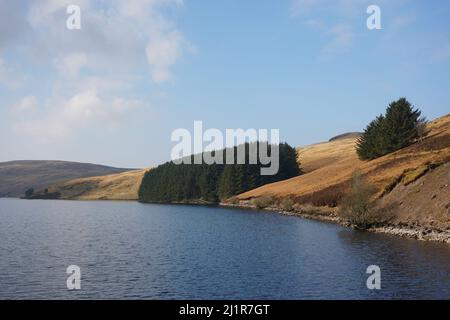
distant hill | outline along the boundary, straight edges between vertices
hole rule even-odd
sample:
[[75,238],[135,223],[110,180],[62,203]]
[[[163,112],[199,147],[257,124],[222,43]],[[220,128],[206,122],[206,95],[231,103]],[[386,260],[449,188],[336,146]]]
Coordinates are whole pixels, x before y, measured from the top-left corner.
[[24,195],[26,189],[31,188],[37,190],[69,180],[86,177],[107,175],[131,170],[132,169],[117,168],[106,166],[87,163],[83,163],[62,161],[45,161],[26,160],[20,161],[0,162],[0,197],[20,197]]
[[[66,181],[60,184],[48,187],[48,192],[51,193],[58,194],[59,199],[93,200],[138,200],[138,190],[139,188],[146,169],[140,169],[107,175],[82,178]],[[42,193],[42,189],[37,192]]]
[[341,134],[330,139],[329,142],[335,141],[338,140],[352,138],[357,138],[361,136],[363,134],[360,132],[349,132],[347,133]]

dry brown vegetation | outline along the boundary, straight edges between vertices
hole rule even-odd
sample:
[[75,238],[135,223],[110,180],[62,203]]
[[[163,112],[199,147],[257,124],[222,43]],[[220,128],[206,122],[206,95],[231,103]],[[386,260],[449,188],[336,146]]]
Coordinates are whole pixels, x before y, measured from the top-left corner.
[[[399,183],[413,185],[416,181],[427,177],[436,166],[450,161],[450,114],[429,123],[427,127],[427,135],[421,140],[405,148],[371,161],[362,161],[357,158],[355,147],[357,137],[351,137],[313,145],[303,148],[299,148],[299,154],[304,175],[264,186],[239,195],[238,200],[247,201],[261,197],[275,197],[279,200],[285,198],[295,199],[296,203],[334,207],[340,205],[343,198],[350,191],[352,173],[358,170],[370,184],[374,185],[378,191],[376,196],[380,198],[395,189]],[[450,192],[446,198],[450,199]]]
[[357,136],[354,135],[329,142],[319,143],[304,147],[297,148],[302,169],[305,174],[313,171],[333,164],[337,162],[351,161],[353,162],[357,159],[355,149]]
[[138,200],[138,190],[144,174],[146,170],[133,170],[117,174],[84,178],[71,180],[50,188],[49,187],[49,192],[57,192],[61,194],[60,199],[66,199],[89,200]]

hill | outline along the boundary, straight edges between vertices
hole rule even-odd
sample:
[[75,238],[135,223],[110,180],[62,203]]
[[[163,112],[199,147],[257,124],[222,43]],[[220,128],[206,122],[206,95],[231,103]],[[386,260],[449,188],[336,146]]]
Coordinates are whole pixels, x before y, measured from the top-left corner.
[[[359,170],[363,173],[364,177],[378,189],[378,205],[385,208],[389,206],[395,218],[396,223],[415,223],[425,226],[430,226],[431,221],[442,228],[450,230],[450,221],[449,214],[450,203],[441,203],[440,210],[431,210],[434,206],[431,202],[440,201],[439,194],[445,192],[444,198],[450,201],[450,190],[444,180],[450,181],[450,170],[448,165],[442,165],[450,162],[450,114],[430,122],[427,126],[427,134],[424,139],[398,151],[370,161],[362,161],[357,158],[355,147],[357,137],[349,137],[318,144],[298,149],[303,170],[305,174],[297,177],[263,186],[239,195],[237,199],[243,204],[263,198],[271,197],[277,200],[288,198],[298,205],[311,205],[317,208],[330,208],[329,212],[336,212],[335,208],[339,205],[343,197],[349,190],[353,172]],[[427,183],[428,188],[414,189],[420,196],[421,201],[415,201],[419,196],[408,191],[412,186],[400,191],[402,183],[410,184],[422,178],[421,182]],[[410,214],[406,214],[407,203],[414,203],[415,208]],[[440,174],[433,173],[438,167]],[[412,213],[421,211],[421,215]]]
[[329,138],[329,142],[342,139],[351,138],[357,138],[361,136],[363,134],[360,132],[348,132],[334,137],[330,139]]
[[37,190],[72,179],[85,177],[105,175],[127,171],[131,169],[117,168],[95,164],[61,161],[47,161],[13,161],[0,163],[0,197],[22,197],[27,188],[33,188]]
[[349,163],[359,163],[355,150],[357,136],[351,136],[327,142],[314,144],[304,147],[297,148],[302,170],[305,173],[309,173],[318,169],[326,167],[338,163],[342,164]]
[[127,171],[115,174],[82,178],[71,180],[65,182],[48,188],[48,192],[51,193],[58,194],[58,198],[63,199],[90,200],[138,200],[138,191],[144,174],[147,170],[141,169],[137,170]]

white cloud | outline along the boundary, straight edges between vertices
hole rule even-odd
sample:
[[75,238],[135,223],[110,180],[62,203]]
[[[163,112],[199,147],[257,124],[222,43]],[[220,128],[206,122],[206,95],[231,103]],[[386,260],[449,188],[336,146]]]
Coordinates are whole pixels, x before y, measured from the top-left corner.
[[138,22],[138,23],[145,31],[148,38],[145,48],[146,59],[150,67],[151,76],[153,81],[157,83],[167,82],[173,80],[171,68],[181,59],[184,50],[192,52],[191,46],[180,31],[175,27],[173,22],[161,14],[158,10],[159,7],[170,6],[177,8],[183,5],[183,0],[132,0],[127,2],[119,1],[118,8],[118,12],[123,16]]
[[12,107],[11,111],[14,113],[21,113],[33,111],[37,108],[37,99],[33,96],[29,96],[25,97]]
[[[68,0],[48,0],[34,3],[30,9],[28,16],[29,22],[34,32],[33,36],[32,51],[37,58],[44,61],[48,56],[56,57],[52,61],[58,71],[68,76],[76,76],[79,72],[80,68],[84,67],[89,71],[104,71],[117,70],[121,72],[142,70],[144,63],[149,66],[150,79],[158,83],[169,81],[173,79],[173,67],[181,58],[185,51],[190,51],[190,45],[176,25],[175,21],[171,12],[176,11],[184,3],[179,0],[138,0],[101,2],[100,7],[106,6],[106,8],[99,9],[99,2],[91,0],[80,0],[76,1]],[[70,31],[65,28],[65,20],[67,16],[65,9],[69,3],[79,5],[81,9],[81,30]]]
[[[17,35],[5,37],[0,29],[0,50],[10,53],[14,57],[13,62],[32,67],[24,71],[29,72],[30,81],[42,81],[38,77],[45,76],[45,82],[39,88],[39,99],[31,95],[24,97],[10,108],[13,115],[12,126],[18,135],[30,135],[44,139],[60,139],[79,134],[83,129],[96,130],[96,125],[115,127],[127,122],[127,117],[137,109],[144,106],[143,100],[150,99],[144,94],[145,98],[136,97],[142,91],[134,91],[137,83],[150,85],[173,81],[175,77],[174,67],[183,57],[186,52],[193,53],[194,49],[176,24],[176,14],[184,2],[180,0],[110,0],[43,0],[27,2],[13,8],[15,13],[21,16],[21,32],[26,34],[17,41],[18,45],[9,41]],[[10,65],[0,59],[0,85],[17,88],[24,80]],[[81,9],[81,30],[67,30],[66,25],[67,14],[65,9],[69,4],[79,5]],[[32,73],[35,65],[42,71],[43,75]],[[2,10],[0,18],[6,14]]]
[[123,16],[131,18],[140,22],[141,23],[148,23],[147,19],[150,15],[157,20],[159,20],[159,23],[167,24],[168,20],[164,17],[158,12],[158,8],[166,6],[172,6],[179,7],[184,5],[183,0],[130,0],[126,1],[120,0],[114,0],[118,12]]
[[[42,107],[41,117],[33,117],[33,119],[22,120],[14,124],[14,129],[17,133],[29,135],[44,140],[49,140],[62,139],[87,127],[98,124],[102,126],[118,124],[130,111],[143,105],[141,101],[137,100],[118,98],[106,98],[102,97],[94,90],[90,90],[78,93],[68,99],[54,98],[50,98],[46,105]],[[36,100],[32,98],[32,103],[35,108]],[[31,98],[24,98],[21,103],[25,101]]]
[[163,82],[172,80],[172,75],[169,68],[174,65],[180,58],[182,51],[183,38],[179,31],[173,31],[164,35],[160,34],[154,36],[146,47],[146,54],[149,65],[150,64],[152,75],[152,79],[156,82]]

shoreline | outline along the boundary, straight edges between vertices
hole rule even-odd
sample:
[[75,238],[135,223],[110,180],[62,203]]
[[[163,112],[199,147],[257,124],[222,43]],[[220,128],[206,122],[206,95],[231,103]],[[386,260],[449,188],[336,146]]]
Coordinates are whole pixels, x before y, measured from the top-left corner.
[[[372,227],[363,231],[369,232],[389,234],[391,235],[423,241],[437,242],[450,244],[450,231],[439,230],[418,226],[414,228],[395,225],[387,225],[383,226]],[[276,207],[271,207],[260,209],[251,204],[240,204],[220,203],[219,206],[223,207],[245,209],[258,210],[278,213],[282,215],[299,217],[300,218],[324,222],[335,223],[347,228],[353,228],[348,223],[339,218],[336,214],[332,212],[331,207],[328,215],[324,211],[320,214],[315,213],[286,211]]]

